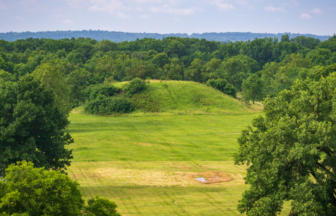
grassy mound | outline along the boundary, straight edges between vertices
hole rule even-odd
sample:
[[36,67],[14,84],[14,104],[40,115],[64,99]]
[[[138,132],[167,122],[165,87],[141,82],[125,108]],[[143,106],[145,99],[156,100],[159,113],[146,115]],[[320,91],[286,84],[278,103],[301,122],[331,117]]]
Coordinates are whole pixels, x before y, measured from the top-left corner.
[[[257,106],[253,107],[249,107],[240,101],[213,88],[200,83],[183,81],[160,81],[152,80],[147,86],[145,90],[139,94],[134,95],[132,99],[137,109],[136,114],[150,112],[170,113],[177,114],[184,114],[188,113],[197,114],[207,113],[234,114],[239,114],[257,111],[261,108]],[[128,82],[114,83],[114,86],[121,87]]]

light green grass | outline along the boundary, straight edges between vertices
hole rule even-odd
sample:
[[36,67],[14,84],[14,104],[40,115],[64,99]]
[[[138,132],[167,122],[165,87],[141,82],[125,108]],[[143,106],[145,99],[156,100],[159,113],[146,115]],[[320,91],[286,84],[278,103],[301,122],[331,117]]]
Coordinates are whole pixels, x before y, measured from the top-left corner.
[[[240,114],[260,111],[260,106],[246,106],[244,103],[213,88],[200,83],[185,81],[161,81],[151,80],[142,94],[150,95],[153,100],[158,105],[160,113],[169,114],[207,114],[211,113],[224,114]],[[140,109],[130,115],[137,116],[140,114],[144,114],[144,111]],[[121,88],[128,82],[123,82],[121,83],[115,83],[114,85]]]
[[[70,147],[74,149],[74,161],[69,169],[69,176],[76,180],[80,183],[85,199],[97,195],[107,197],[117,203],[119,212],[123,215],[239,215],[236,206],[243,192],[248,186],[244,184],[243,178],[246,172],[246,166],[234,166],[232,155],[238,149],[237,140],[242,128],[246,127],[257,114],[238,115],[234,116],[224,115],[183,115],[173,116],[105,117],[71,113],[70,118],[72,123],[69,129],[76,142]],[[202,184],[189,177],[193,174],[215,171],[226,172],[232,177],[232,181],[213,184]]]
[[237,139],[242,129],[250,123],[255,114],[239,115],[195,115],[159,116],[133,117],[114,117],[98,116],[79,114],[71,114],[70,119],[72,123],[69,129],[70,134],[74,137],[76,143],[71,146],[74,150],[74,161],[182,161],[215,161],[232,160],[233,153],[238,150]]
[[[242,129],[249,125],[254,117],[260,114],[260,106],[248,107],[239,101],[205,85],[191,82],[165,82],[168,88],[158,81],[152,81],[144,93],[150,95],[160,106],[160,113],[147,113],[140,110],[131,114],[108,116],[98,116],[82,114],[80,108],[70,115],[71,124],[68,130],[76,142],[69,147],[73,149],[74,158],[69,171],[69,176],[79,182],[85,198],[89,198],[97,195],[105,197],[115,202],[118,206],[118,211],[123,215],[219,215],[240,215],[237,209],[238,201],[248,186],[244,184],[243,178],[246,174],[246,167],[233,165],[233,155],[238,149],[237,139],[240,135]],[[212,184],[203,184],[196,181],[193,176],[208,173],[225,172],[231,177],[231,181]],[[115,85],[123,85],[122,82]]]

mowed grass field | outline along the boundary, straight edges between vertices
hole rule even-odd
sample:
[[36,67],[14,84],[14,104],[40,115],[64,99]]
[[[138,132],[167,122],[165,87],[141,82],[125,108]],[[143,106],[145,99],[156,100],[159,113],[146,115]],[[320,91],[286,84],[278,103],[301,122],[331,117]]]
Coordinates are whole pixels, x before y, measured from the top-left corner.
[[[193,115],[128,117],[106,117],[81,114],[71,114],[70,119],[72,123],[69,130],[75,140],[75,144],[70,147],[74,149],[74,159],[72,165],[69,169],[69,175],[80,183],[84,196],[88,198],[97,195],[107,197],[117,203],[119,212],[123,215],[238,215],[236,208],[237,203],[243,191],[247,188],[242,179],[245,174],[245,166],[234,166],[232,155],[238,150],[237,139],[242,128],[248,125],[256,114],[230,116],[224,115]],[[203,184],[196,181],[193,177],[199,173],[220,171],[227,173],[232,177],[232,181],[212,184]]]
[[[125,215],[241,215],[237,210],[237,204],[244,190],[248,188],[243,179],[246,174],[246,166],[234,166],[233,155],[238,149],[237,139],[240,135],[242,129],[249,125],[254,117],[260,114],[260,107],[246,107],[240,102],[213,89],[201,84],[186,82],[167,82],[168,88],[158,82],[152,82],[146,93],[151,95],[160,104],[160,113],[145,113],[140,111],[130,114],[118,116],[97,116],[84,114],[79,112],[70,114],[71,125],[68,130],[76,142],[69,147],[73,149],[74,159],[68,171],[70,177],[79,182],[85,198],[90,198],[97,195],[108,198],[117,204],[119,213]],[[204,183],[198,182],[194,177],[203,177],[210,181]],[[174,104],[167,108],[170,103]]]

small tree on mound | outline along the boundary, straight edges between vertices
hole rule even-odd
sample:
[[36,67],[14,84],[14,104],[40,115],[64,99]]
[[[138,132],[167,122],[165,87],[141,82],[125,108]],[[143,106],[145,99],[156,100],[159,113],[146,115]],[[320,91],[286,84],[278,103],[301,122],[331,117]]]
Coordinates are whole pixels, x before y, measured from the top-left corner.
[[116,211],[116,204],[106,199],[97,197],[88,201],[88,206],[85,205],[78,183],[72,180],[67,176],[57,171],[48,171],[42,168],[34,168],[32,163],[23,161],[24,162],[18,162],[17,165],[11,164],[6,170],[6,174],[5,181],[0,180],[0,215],[27,215],[42,216],[46,215],[50,216],[69,215],[78,216],[82,215],[95,216],[120,216]]
[[139,78],[134,78],[136,79],[131,80],[124,88],[125,93],[129,96],[131,97],[132,96],[137,93],[139,93],[144,90],[146,86],[146,82],[143,80]]
[[264,115],[258,117],[253,120],[252,126],[243,131],[241,136],[238,140],[240,146],[239,151],[235,158],[236,164],[248,164],[246,182],[252,186],[243,194],[243,199],[239,201],[238,210],[249,215],[277,215],[282,209],[285,201],[291,201],[291,215],[311,215],[316,216],[335,215],[336,209],[336,83],[336,72],[318,81],[307,80],[303,81],[296,81],[290,90],[281,91],[274,100],[269,98],[264,101]]

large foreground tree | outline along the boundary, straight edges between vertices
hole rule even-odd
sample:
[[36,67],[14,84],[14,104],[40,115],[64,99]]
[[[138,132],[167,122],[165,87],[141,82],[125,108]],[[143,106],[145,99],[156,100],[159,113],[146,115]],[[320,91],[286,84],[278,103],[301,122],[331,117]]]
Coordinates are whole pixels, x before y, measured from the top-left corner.
[[88,200],[88,205],[85,207],[80,188],[78,183],[72,180],[67,176],[57,171],[51,171],[40,168],[34,168],[32,163],[23,161],[9,166],[6,170],[5,182],[0,179],[0,215],[5,216],[47,216],[61,216],[59,215],[68,216],[120,216],[116,210],[116,204],[104,198],[97,197]]
[[244,192],[243,197],[238,206],[239,211],[248,215],[275,215],[281,211],[285,201],[290,201],[291,205],[290,215],[336,215],[336,72],[326,78],[322,78],[318,81],[307,80],[303,81],[296,81],[290,90],[284,90],[273,99],[266,99],[264,103],[264,114],[254,119],[251,127],[243,131],[239,140],[240,148],[235,157],[236,164],[248,164],[246,183],[252,186]]
[[48,169],[60,170],[65,169],[65,165],[70,165],[70,159],[72,159],[72,151],[65,148],[65,146],[73,142],[72,138],[69,134],[65,133],[65,129],[69,124],[66,114],[58,110],[55,100],[55,95],[53,91],[42,86],[39,81],[30,76],[26,76],[16,83],[7,82],[0,85],[0,175],[9,164],[24,160],[33,162],[36,167],[44,167]]

